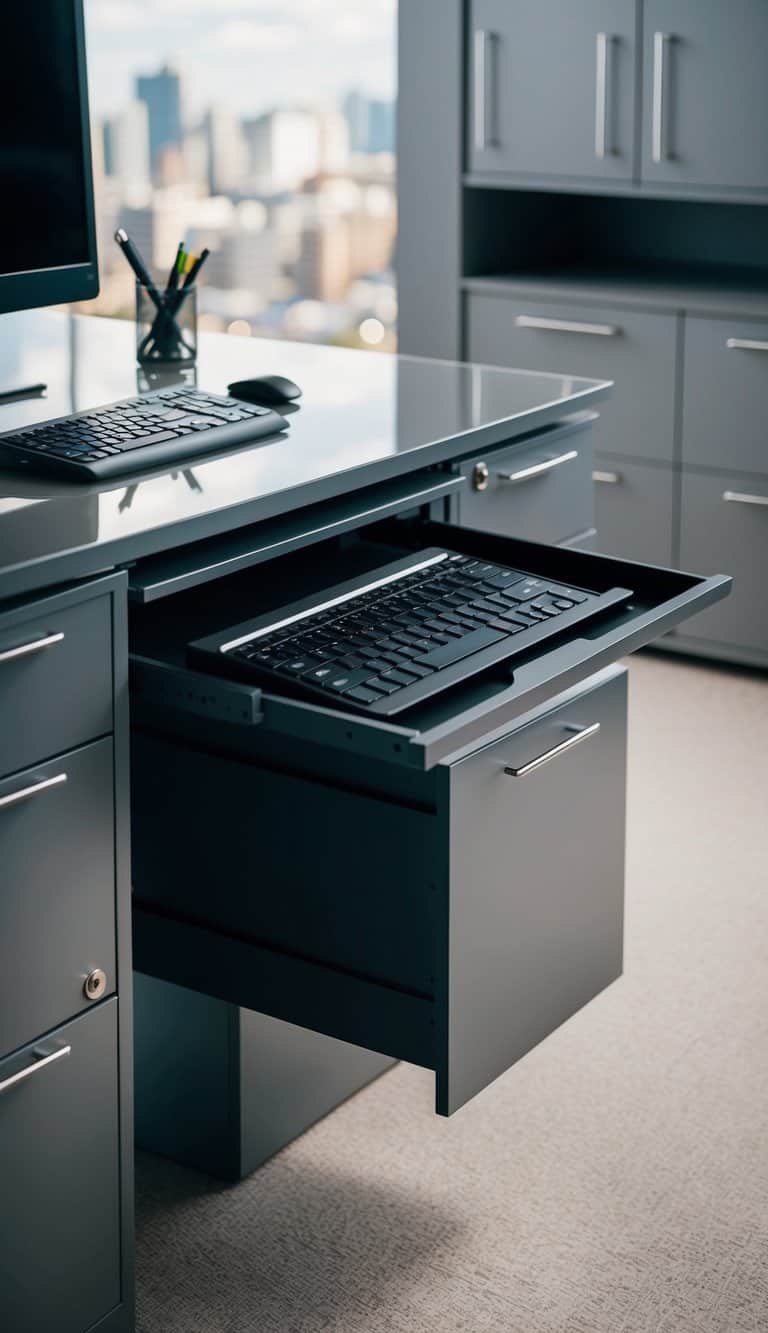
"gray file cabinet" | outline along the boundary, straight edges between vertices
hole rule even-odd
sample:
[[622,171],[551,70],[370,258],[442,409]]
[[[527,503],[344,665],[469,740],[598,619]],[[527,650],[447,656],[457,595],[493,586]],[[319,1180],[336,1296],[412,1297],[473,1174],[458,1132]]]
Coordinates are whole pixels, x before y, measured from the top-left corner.
[[628,180],[633,174],[635,82],[635,0],[585,0],[576,7],[564,0],[473,0],[471,7],[471,56],[469,67],[471,114],[468,120],[468,157],[473,171]]
[[0,938],[4,943],[0,990],[0,1324],[17,1333],[84,1333],[96,1325],[106,1333],[128,1333],[132,1326],[132,1232],[129,871],[126,819],[127,665],[125,575],[114,575],[0,610]]
[[768,185],[768,82],[766,78],[766,52],[768,48],[768,10],[762,0],[734,0],[726,5],[719,0],[643,0],[642,180],[650,185],[657,183],[694,188],[765,190]]
[[[626,557],[695,566],[705,525],[714,521],[706,568],[724,568],[732,546],[744,596],[666,639],[666,648],[768,667],[761,627],[752,622],[754,572],[768,564],[768,539],[762,519],[768,467],[765,423],[768,411],[768,99],[764,54],[768,47],[768,9],[762,1],[637,0],[608,5],[557,0],[422,0],[418,20],[405,5],[400,17],[402,115],[400,145],[400,341],[405,352],[611,378],[616,385],[595,429],[594,502],[597,547]],[[464,80],[430,82],[430,31],[441,30],[441,70],[464,69]],[[505,533],[504,514],[488,500],[483,510],[461,498],[454,511],[474,523],[482,512]],[[440,245],[426,247],[423,217],[441,217]],[[721,500],[726,490],[752,497],[746,501]],[[464,158],[455,147],[458,123]]]

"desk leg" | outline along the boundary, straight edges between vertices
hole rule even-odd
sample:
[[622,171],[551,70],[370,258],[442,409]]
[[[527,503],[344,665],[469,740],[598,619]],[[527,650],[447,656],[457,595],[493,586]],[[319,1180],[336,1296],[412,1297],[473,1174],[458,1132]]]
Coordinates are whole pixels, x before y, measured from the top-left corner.
[[134,973],[136,1145],[226,1180],[241,1180],[340,1103],[392,1066],[392,1059],[148,976]]

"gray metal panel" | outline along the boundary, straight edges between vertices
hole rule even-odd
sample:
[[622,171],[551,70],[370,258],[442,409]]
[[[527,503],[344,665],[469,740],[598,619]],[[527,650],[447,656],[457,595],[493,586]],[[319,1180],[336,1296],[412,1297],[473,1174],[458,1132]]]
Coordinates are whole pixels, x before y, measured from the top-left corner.
[[66,775],[66,781],[0,809],[0,862],[3,888],[0,897],[0,938],[3,942],[3,961],[0,970],[0,1054],[10,1051],[90,1006],[83,989],[85,979],[95,967],[106,971],[108,992],[116,990],[115,945],[115,900],[112,742],[106,739],[0,782],[0,799]]
[[398,339],[401,352],[452,359],[460,355],[460,297],[458,284],[461,268],[461,192],[463,97],[462,63],[464,0],[421,0],[416,4],[402,4],[399,10],[398,181],[399,237],[397,252],[398,290]]
[[[524,300],[528,298],[558,303],[584,302],[602,307],[633,308],[670,314],[683,312],[714,317],[768,319],[768,295],[763,268],[736,269],[729,274],[722,266],[710,271],[702,265],[695,274],[670,268],[668,259],[657,267],[638,268],[627,262],[626,268],[579,265],[574,268],[552,266],[507,277],[468,277],[461,282],[464,291]],[[721,226],[734,232],[740,218],[722,219]],[[731,242],[730,255],[738,256],[742,238],[737,235]]]
[[[768,474],[768,323],[719,319],[687,318],[685,322],[683,427],[683,462],[730,470]],[[763,344],[757,348],[727,346],[730,339]]]
[[[457,498],[458,522],[476,530],[546,542],[561,543],[593,526],[592,441],[591,431],[556,431],[553,437],[469,461],[460,466],[469,483]],[[558,459],[564,459],[549,470],[511,483],[503,478]],[[487,476],[478,470],[481,466],[487,469]]]
[[[681,563],[686,566],[695,561],[704,568],[720,564],[731,572],[734,580],[732,595],[722,603],[691,619],[684,627],[686,637],[742,647],[760,653],[768,653],[768,584],[765,577],[768,566],[768,478],[743,478],[728,474],[706,475],[684,471],[682,488]],[[764,505],[723,500],[724,492],[765,500]]]
[[[453,767],[450,772],[450,887],[445,901],[447,950],[436,1008],[438,1022],[437,1111],[449,1115],[504,1071],[621,973],[624,884],[624,796],[626,716],[626,679],[623,673]],[[525,777],[507,776],[504,766],[520,766],[568,738],[567,725],[585,727],[600,722],[599,732]]]
[[597,532],[595,549],[619,555],[627,559],[667,565],[673,563],[673,538],[678,473],[671,467],[655,466],[601,458],[595,463],[595,505]]
[[[635,0],[582,0],[577,6],[566,0],[472,0],[468,54],[468,157],[472,170],[487,173],[511,173],[535,176],[561,176],[630,181],[634,173],[635,146],[636,16]],[[605,95],[600,98],[597,47],[599,32],[611,40],[607,42]],[[598,153],[596,117],[599,98],[605,117],[604,155]],[[487,33],[484,56],[476,47],[481,32]]]
[[63,639],[37,651],[0,662],[0,775],[8,774],[112,731],[112,673],[110,599],[103,595],[88,599],[87,592],[79,605],[68,605],[72,598],[48,598],[0,616],[0,655],[62,633]]
[[46,1055],[70,1045],[72,1051],[0,1095],[0,1305],[4,1329],[17,1333],[83,1333],[121,1302],[120,1249],[121,1245],[117,1041],[117,1001],[110,1000],[1,1063],[0,1082],[35,1063],[35,1053]]
[[[642,176],[643,182],[740,189],[768,189],[768,81],[766,77],[766,52],[768,48],[768,9],[763,0],[734,0],[726,5],[720,0],[643,0],[643,97]],[[662,78],[662,162],[653,161],[654,72],[654,34],[668,34]]]
[[[556,366],[561,372],[583,375],[587,368],[615,382],[613,397],[601,406],[595,437],[596,449],[653,460],[672,461],[674,454],[674,410],[677,318],[671,316],[597,306],[527,300],[520,296],[499,297],[468,295],[468,353],[473,361],[543,370]],[[618,330],[615,335],[571,332],[515,325],[518,317],[565,321]]]
[[225,1179],[242,1179],[333,1108],[392,1065],[391,1059],[307,1030],[137,973],[135,979],[136,1017],[136,1082],[137,1146]]

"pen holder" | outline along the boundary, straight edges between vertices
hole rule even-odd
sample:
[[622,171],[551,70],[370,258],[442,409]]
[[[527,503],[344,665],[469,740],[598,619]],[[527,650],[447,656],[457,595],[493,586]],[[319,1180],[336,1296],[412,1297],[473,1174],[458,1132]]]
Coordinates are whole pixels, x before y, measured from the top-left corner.
[[141,365],[194,363],[197,355],[197,291],[194,283],[186,288],[168,289],[161,285],[151,287],[136,281],[136,336],[137,360]]

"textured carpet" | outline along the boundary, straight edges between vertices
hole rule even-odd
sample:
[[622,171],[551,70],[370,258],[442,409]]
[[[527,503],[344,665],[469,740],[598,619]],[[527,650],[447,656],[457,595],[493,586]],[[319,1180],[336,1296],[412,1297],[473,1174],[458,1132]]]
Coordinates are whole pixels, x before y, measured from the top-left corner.
[[600,1333],[764,1333],[768,1328],[768,679],[647,655],[632,662],[625,976],[449,1122],[432,1115],[432,1077],[401,1065],[336,1111],[242,1185],[228,1188],[156,1158],[143,1157],[138,1168],[138,1284],[140,1333]]

